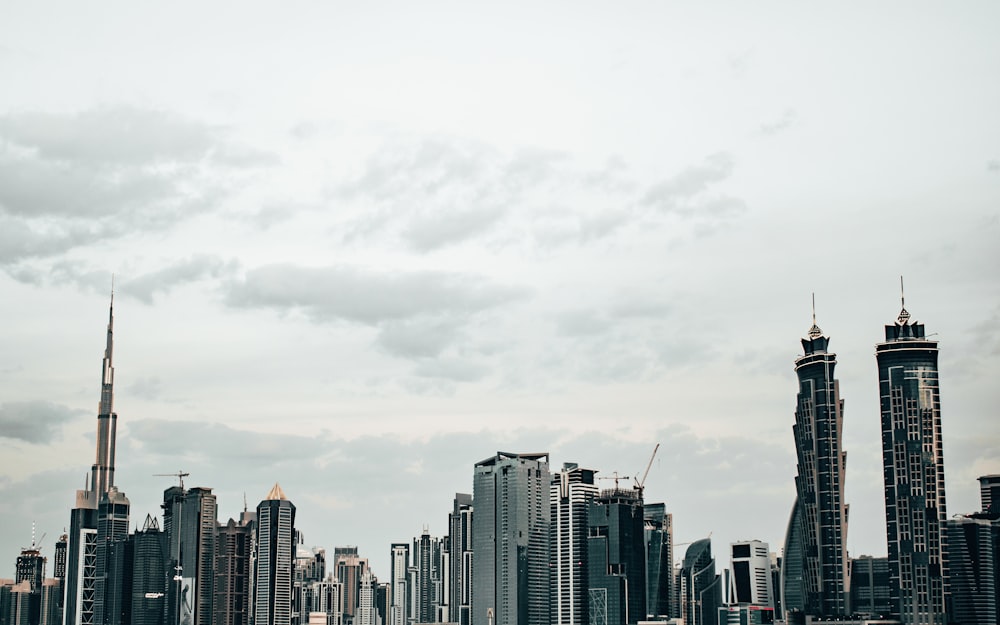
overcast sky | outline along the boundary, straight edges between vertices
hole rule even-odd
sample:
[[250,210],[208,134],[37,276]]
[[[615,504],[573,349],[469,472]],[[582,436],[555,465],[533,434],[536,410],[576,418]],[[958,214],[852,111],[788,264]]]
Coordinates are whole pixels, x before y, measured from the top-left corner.
[[131,498],[133,526],[154,512],[173,479],[152,474],[190,471],[187,485],[214,487],[222,521],[257,503],[277,480],[293,503],[308,546],[357,545],[382,579],[388,577],[389,545],[429,531],[442,536],[454,492],[471,492],[473,464],[499,451],[550,452],[553,469],[569,460],[612,476],[641,474],[656,443],[662,445],[647,479],[647,501],[666,501],[680,543],[711,535],[722,566],[729,541],[757,537],[779,551],[794,497],[795,363],[816,296],[818,321],[836,351],[845,415],[850,554],[886,554],[875,345],[900,311],[899,275],[906,275],[906,307],[939,342],[948,513],[978,510],[978,475],[1000,472],[1000,279],[1000,5],[994,2],[817,5],[754,3],[507,3],[487,9],[463,3],[123,3],[7,3],[0,8],[0,366],[0,574],[9,577],[35,522],[48,556],[92,462],[111,273],[116,274],[117,485]]

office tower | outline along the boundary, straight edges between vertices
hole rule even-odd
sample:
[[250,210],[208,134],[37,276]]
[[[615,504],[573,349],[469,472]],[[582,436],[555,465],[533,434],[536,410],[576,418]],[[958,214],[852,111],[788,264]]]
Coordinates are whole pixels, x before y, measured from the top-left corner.
[[355,625],[379,625],[378,613],[376,606],[376,602],[378,582],[371,570],[366,568],[361,575],[359,589],[357,611],[355,619]]
[[389,588],[388,584],[382,583],[377,583],[376,590],[376,597],[375,601],[378,620],[379,624],[384,624],[386,621],[386,616],[388,613],[388,606]]
[[131,557],[131,587],[129,612],[131,625],[163,625],[165,616],[166,591],[173,573],[169,566],[169,556],[166,534],[160,530],[157,520],[147,513],[142,529],[134,532],[129,538]]
[[304,596],[306,600],[305,609],[309,623],[318,622],[322,625],[342,625],[343,619],[343,608],[341,584],[330,574],[326,579],[309,583]]
[[215,625],[248,625],[250,613],[251,563],[253,544],[253,523],[244,516],[239,523],[232,519],[218,528],[216,543],[216,577],[214,607],[215,611]]
[[547,453],[521,454],[499,452],[494,456],[477,463],[474,468],[472,542],[474,557],[472,608],[472,625],[549,625],[548,549],[549,517],[550,511],[548,499],[549,471]]
[[268,495],[257,507],[256,524],[256,559],[254,563],[253,625],[290,625],[292,614],[292,591],[293,563],[295,556],[295,532],[294,527],[295,507],[286,497],[279,485],[275,483]]
[[102,497],[114,484],[114,473],[117,415],[113,409],[113,298],[112,294],[106,338],[106,347],[102,365],[101,395],[98,408],[98,422],[96,444],[96,459],[84,489],[77,491],[75,505],[71,513],[64,601],[64,625],[93,625],[97,578],[97,511]]
[[979,476],[982,512],[992,512],[991,508],[996,507],[996,512],[1000,513],[1000,474]]
[[334,547],[334,571],[342,586],[344,611],[344,619],[345,625],[352,625],[354,617],[356,616],[360,586],[362,576],[368,565],[367,559],[359,558],[357,546]]
[[[37,625],[41,618],[41,599],[42,587],[45,576],[46,559],[42,556],[33,538],[32,547],[23,549],[16,561],[16,572],[15,585],[18,589],[16,598],[18,602],[18,618],[30,625]],[[22,584],[27,584],[28,590],[26,594],[20,589]]]
[[409,621],[409,606],[410,602],[408,572],[410,559],[409,554],[409,545],[405,543],[393,543],[390,548],[390,571],[389,592],[388,625],[406,625]]
[[62,625],[62,615],[64,596],[64,592],[67,564],[68,534],[63,533],[56,542],[54,548],[54,566],[53,575],[55,579],[59,580],[59,594],[57,598],[59,613],[58,625]]
[[439,566],[441,544],[439,539],[431,537],[425,527],[421,536],[413,540],[413,556],[414,582],[411,590],[413,601],[412,619],[416,623],[433,623],[437,621],[437,606],[441,603],[440,592],[441,584]]
[[181,540],[181,563],[184,580],[183,585],[189,589],[187,598],[182,598],[182,606],[189,606],[193,625],[212,625],[216,558],[217,514],[217,500],[211,489],[203,487],[193,487],[185,493],[181,510],[182,520],[179,529]]
[[769,554],[770,573],[774,613],[778,619],[784,614],[783,603],[781,593],[781,570],[782,558],[773,553]]
[[954,622],[960,624],[997,625],[1000,618],[1000,582],[998,578],[997,547],[1000,521],[983,514],[977,514],[949,519],[945,523],[948,553],[949,576]]
[[672,514],[666,513],[663,502],[644,505],[644,534],[646,550],[647,600],[647,618],[659,620],[670,618],[673,574],[673,543]]
[[771,570],[770,556],[767,543],[757,540],[736,542],[731,544],[731,561],[730,596],[729,603],[737,604],[744,603],[753,605],[774,607],[773,592],[771,581]]
[[98,625],[121,625],[123,621],[123,612],[125,604],[124,585],[127,576],[125,572],[126,561],[125,555],[128,530],[130,502],[116,487],[112,486],[102,497],[97,516],[97,534],[95,594],[94,599],[94,622]]
[[885,326],[885,342],[876,345],[876,358],[878,363],[885,493],[886,523],[892,611],[904,622],[936,625],[945,623],[948,594],[948,575],[944,531],[946,508],[938,370],[938,344],[926,337],[924,325],[911,321],[904,303],[895,324]]
[[5,615],[0,613],[0,617],[5,617],[5,625],[38,625],[40,616],[40,597],[38,593],[32,592],[29,579],[14,584],[10,587],[9,608]]
[[868,618],[877,618],[891,613],[888,558],[867,556],[864,555],[851,560],[851,600],[852,610],[855,615]]
[[61,585],[61,581],[57,578],[50,578],[43,581],[41,592],[41,604],[39,625],[61,625],[62,621],[62,610],[60,604],[62,592]]
[[712,555],[710,539],[706,538],[691,543],[686,552],[679,575],[681,618],[684,625],[718,625],[718,610],[722,602],[722,588],[719,577],[715,571],[715,560]]
[[449,593],[449,621],[458,625],[470,625],[471,614],[472,570],[473,557],[472,544],[473,498],[470,494],[456,493],[453,502],[453,509],[449,516],[449,571],[450,581],[448,585]]
[[592,625],[608,625],[636,623],[646,618],[646,575],[644,517],[641,489],[616,487],[603,490],[588,504],[587,568],[588,572],[587,620]]
[[596,471],[582,468],[574,463],[564,463],[561,470],[552,474],[550,493],[550,555],[551,561],[550,580],[551,621],[553,625],[586,625],[588,617],[587,596],[588,589],[587,546],[588,517],[589,507],[598,490],[595,481]]
[[842,616],[849,613],[849,564],[846,547],[848,507],[844,500],[846,453],[842,449],[843,419],[843,403],[839,395],[839,382],[834,377],[836,355],[827,351],[830,341],[816,324],[814,311],[812,328],[801,342],[805,353],[794,362],[799,386],[793,431],[797,457],[796,495],[785,545],[785,566],[790,568],[785,574],[792,587],[786,590],[786,609],[795,609],[816,617]]

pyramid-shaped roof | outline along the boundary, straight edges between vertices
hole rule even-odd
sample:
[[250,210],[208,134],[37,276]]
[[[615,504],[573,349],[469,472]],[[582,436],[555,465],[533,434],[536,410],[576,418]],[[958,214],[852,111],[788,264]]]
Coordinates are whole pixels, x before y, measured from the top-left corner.
[[284,493],[277,481],[265,498],[265,500],[288,500]]

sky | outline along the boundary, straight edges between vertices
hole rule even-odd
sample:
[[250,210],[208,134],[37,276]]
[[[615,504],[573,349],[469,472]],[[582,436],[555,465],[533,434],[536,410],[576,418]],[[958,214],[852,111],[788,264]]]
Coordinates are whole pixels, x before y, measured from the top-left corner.
[[948,513],[978,511],[978,476],[999,472],[1000,268],[1000,6],[993,2],[838,4],[687,2],[329,3],[5,3],[0,10],[0,500],[0,577],[13,576],[15,559],[35,532],[48,556],[94,459],[97,406],[112,276],[114,281],[118,485],[131,500],[133,526],[156,514],[171,473],[187,472],[186,485],[214,488],[222,522],[257,504],[277,481],[294,504],[306,547],[356,545],[382,579],[388,577],[389,545],[429,532],[443,536],[454,493],[471,492],[473,464],[498,452],[549,452],[553,469],[572,461],[609,477],[641,475],[659,442],[645,485],[646,501],[664,501],[674,518],[677,559],[688,542],[710,535],[721,568],[729,542],[756,537],[780,551],[794,496],[795,361],[813,317],[831,340],[844,407],[850,554],[886,554],[875,345],[900,311],[900,275],[905,277],[905,306],[940,344],[940,376]]

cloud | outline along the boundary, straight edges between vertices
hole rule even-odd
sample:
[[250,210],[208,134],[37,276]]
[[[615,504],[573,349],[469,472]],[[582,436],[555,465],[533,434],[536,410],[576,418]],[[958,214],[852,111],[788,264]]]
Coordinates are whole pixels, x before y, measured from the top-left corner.
[[345,266],[308,267],[285,264],[276,264],[259,267],[248,271],[242,280],[234,280],[227,286],[226,301],[230,306],[240,308],[268,308],[282,311],[301,310],[312,320],[322,322],[342,320],[372,325],[427,315],[467,315],[493,308],[526,296],[526,289],[493,284],[480,277],[453,273],[430,271],[399,273],[380,272]]
[[276,464],[284,462],[295,462],[297,458],[323,455],[325,443],[315,436],[261,433],[237,429],[221,424],[205,422],[147,419],[128,422],[129,441],[139,444],[144,454],[169,458],[200,460],[204,462],[237,462],[253,464]]
[[987,162],[987,171],[994,173],[1000,172],[1000,160],[994,159]]
[[236,261],[227,262],[215,256],[205,255],[197,255],[176,262],[161,269],[126,280],[121,284],[120,292],[134,297],[147,304],[152,304],[154,295],[158,293],[164,294],[170,291],[173,287],[207,278],[217,278],[231,274],[239,267]]
[[378,346],[391,354],[407,358],[421,358],[436,357],[447,347],[454,342],[460,332],[460,324],[448,315],[443,317],[424,317],[387,321],[382,324],[376,340]]
[[405,228],[403,236],[414,250],[424,252],[444,247],[470,238],[486,231],[504,216],[506,210],[496,207],[478,207],[415,217]]
[[786,109],[780,118],[769,122],[762,123],[759,130],[764,134],[769,136],[774,135],[790,127],[796,121],[797,117],[796,112],[791,109]]
[[0,115],[0,232],[0,263],[12,264],[25,259],[50,257],[81,246],[92,245],[130,233],[165,229],[196,212],[215,205],[230,188],[232,172],[274,163],[274,157],[230,141],[225,130],[168,113],[127,107],[107,107],[70,114],[29,112]]
[[0,437],[35,444],[47,444],[53,441],[61,426],[80,414],[82,411],[43,400],[22,402],[11,402],[0,404]]
[[[708,157],[701,163],[687,168],[675,175],[650,187],[641,200],[641,204],[666,213],[672,213],[687,217],[696,214],[699,205],[693,202],[712,186],[729,178],[734,171],[734,161],[732,156],[726,153],[718,153]],[[708,205],[709,211],[712,205]]]

